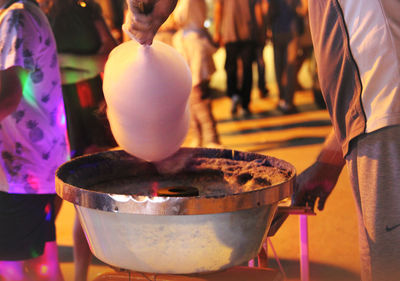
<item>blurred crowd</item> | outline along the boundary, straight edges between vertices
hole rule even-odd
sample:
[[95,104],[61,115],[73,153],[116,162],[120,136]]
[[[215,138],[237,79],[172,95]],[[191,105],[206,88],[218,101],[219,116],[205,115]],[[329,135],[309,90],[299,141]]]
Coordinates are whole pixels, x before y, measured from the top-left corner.
[[[251,96],[253,85],[253,64],[257,65],[257,87],[260,98],[271,98],[270,90],[266,82],[266,66],[264,48],[269,41],[273,44],[275,74],[279,91],[277,108],[283,115],[297,112],[294,95],[299,86],[297,74],[303,61],[312,57],[313,52],[308,27],[307,0],[179,0],[173,13],[165,12],[169,17],[158,30],[159,25],[150,26],[145,24],[137,26],[133,24],[124,29],[124,23],[132,21],[132,15],[128,13],[133,7],[127,7],[127,3],[133,5],[136,1],[114,0],[36,0],[0,0],[6,16],[10,16],[10,20],[2,22],[6,34],[14,42],[16,50],[11,49],[4,53],[14,59],[17,65],[22,56],[26,67],[27,57],[33,60],[47,57],[48,73],[32,64],[35,75],[32,83],[38,84],[34,96],[48,89],[57,93],[64,104],[66,119],[67,142],[53,139],[51,151],[57,145],[64,151],[57,155],[64,158],[54,164],[49,173],[69,158],[106,150],[117,146],[111,132],[105,112],[105,102],[102,88],[104,65],[111,50],[133,36],[142,44],[151,44],[153,38],[152,31],[157,31],[155,39],[172,46],[184,57],[190,68],[192,76],[192,88],[190,96],[192,147],[222,147],[213,114],[210,81],[216,70],[213,55],[219,48],[223,48],[226,54],[225,68],[226,74],[226,96],[230,98],[232,117],[242,116],[246,118],[251,116]],[[91,257],[90,250],[78,219],[76,219],[73,233],[74,243],[75,281],[86,280]],[[52,32],[55,40],[51,40],[52,36],[32,38],[28,35],[33,24],[24,25],[22,21],[39,12],[39,6],[49,23],[51,31],[41,25],[40,15],[34,18],[45,32]],[[44,201],[39,198],[39,202],[49,204],[53,223],[61,204],[61,199],[52,195]],[[29,137],[33,143],[43,138],[44,133],[38,128],[38,124],[32,121],[28,126],[31,131]],[[15,265],[14,279],[19,273],[22,277],[29,269]],[[51,280],[63,280],[55,258],[55,272]],[[37,192],[5,190],[12,200],[13,192],[32,194],[34,200]],[[21,16],[17,19],[13,11],[20,9],[19,2],[24,3]],[[0,262],[0,274],[11,267]],[[18,49],[21,44],[26,48],[34,48],[20,53]],[[50,83],[43,89],[39,84],[42,80]],[[54,229],[51,225],[53,237],[41,242],[54,241]],[[16,258],[17,260],[35,256],[28,254]],[[41,100],[45,104],[50,98],[50,93]],[[149,32],[137,32],[136,27],[145,31],[147,27]],[[317,78],[314,89],[318,98]],[[54,70],[57,66],[60,71],[60,78]],[[16,118],[10,108],[7,113]],[[55,76],[51,81],[50,68]],[[24,39],[19,38],[19,32],[23,33]],[[50,151],[43,154],[49,159]],[[9,31],[16,27],[16,34]],[[56,253],[54,246],[49,253]],[[65,155],[69,146],[69,157]],[[29,110],[36,111],[27,104]],[[33,204],[28,200],[27,205]],[[316,100],[319,105],[324,104]]]
[[[306,86],[314,92],[316,105],[322,108],[325,106],[320,92],[314,58],[308,19],[308,0],[287,0],[283,1],[269,0],[235,1],[202,0],[198,1],[178,1],[178,6],[186,6],[175,10],[157,32],[155,39],[173,46],[182,52],[178,38],[173,42],[173,36],[178,37],[194,44],[198,45],[193,36],[186,37],[189,31],[200,30],[209,40],[209,48],[203,56],[211,56],[219,48],[223,48],[226,53],[225,67],[227,78],[226,95],[232,99],[231,114],[236,117],[241,111],[246,117],[252,114],[249,108],[251,88],[253,84],[252,64],[257,64],[257,87],[260,97],[267,98],[270,90],[266,82],[266,66],[264,49],[267,44],[272,43],[274,53],[273,60],[279,99],[277,107],[283,114],[289,114],[297,111],[294,101],[294,94],[296,90],[301,90],[305,87],[298,78],[303,62],[307,62],[309,74],[312,80],[312,85]],[[101,5],[104,18],[115,39],[119,42],[129,39],[121,27],[124,21],[125,1],[121,0],[95,0]],[[183,13],[188,13],[183,20]],[[198,51],[191,50],[191,55]],[[213,64],[210,60],[205,65]]]
[[[222,147],[213,114],[210,82],[216,70],[213,55],[219,50],[225,51],[226,95],[231,101],[231,118],[252,116],[253,65],[257,64],[259,98],[277,98],[276,107],[283,115],[299,112],[293,96],[304,87],[297,77],[305,62],[309,62],[312,82],[308,89],[313,91],[316,105],[321,108],[328,107],[333,129],[327,138],[317,159],[312,165],[296,177],[294,204],[314,206],[318,201],[318,209],[322,210],[326,200],[333,189],[344,166],[348,165],[358,213],[362,280],[400,280],[400,252],[395,246],[400,243],[398,196],[400,146],[397,138],[400,134],[399,92],[400,39],[398,14],[400,1],[394,0],[171,0],[0,0],[0,226],[0,280],[64,281],[58,262],[54,222],[62,202],[55,192],[55,170],[66,161],[85,154],[108,150],[116,146],[105,112],[103,85],[104,66],[111,51],[124,41],[132,39],[143,45],[151,45],[154,38],[174,47],[184,58],[191,70],[192,82],[190,97],[192,146]],[[76,218],[73,236],[74,244],[75,281],[86,281],[91,253],[80,224]],[[278,93],[271,94],[271,87],[267,84],[265,46],[270,43],[273,49],[273,61]],[[318,61],[318,79],[316,65]]]
[[[212,101],[209,83],[216,70],[212,55],[221,47],[226,53],[225,69],[226,73],[226,96],[231,99],[231,117],[250,117],[252,113],[250,107],[254,76],[257,77],[256,85],[260,98],[272,98],[267,82],[265,47],[271,42],[273,49],[273,62],[278,92],[278,99],[276,107],[283,114],[292,114],[298,111],[294,101],[295,92],[306,87],[313,92],[316,105],[320,108],[325,108],[325,103],[320,92],[308,21],[308,0],[269,0],[229,1],[209,0],[189,1],[178,1],[177,7],[157,32],[155,39],[170,45],[177,49],[187,60],[193,75],[193,88],[191,96],[191,132],[194,137],[190,145],[216,147],[220,144],[212,111]],[[126,8],[124,0],[94,0],[102,7],[104,19],[117,43],[131,39],[122,30]],[[299,79],[299,72],[305,70],[312,83],[304,86]],[[256,64],[257,75],[253,75],[253,64]]]
[[[307,69],[312,85],[307,85],[308,89],[313,91],[316,105],[323,109],[325,105],[319,87],[308,21],[308,0],[231,0],[227,1],[215,0],[180,1],[177,7],[157,32],[155,39],[170,45],[177,49],[188,62],[193,76],[193,87],[190,100],[191,112],[191,133],[194,137],[191,146],[219,147],[220,143],[212,111],[212,101],[209,83],[216,69],[214,64],[213,55],[220,47],[226,52],[225,68],[226,74],[226,96],[231,99],[231,117],[250,117],[252,114],[250,105],[253,85],[253,77],[257,77],[257,89],[261,98],[271,98],[269,86],[266,81],[265,46],[271,42],[273,49],[273,62],[278,92],[277,109],[284,114],[297,113],[297,108],[294,102],[295,91],[304,89],[304,85],[298,79],[300,70]],[[106,56],[110,50],[106,48],[131,39],[122,29],[127,9],[125,0],[87,0],[78,2],[87,5],[86,10],[95,5],[100,10],[99,15],[105,23],[114,42],[108,36],[109,41],[102,51]],[[257,75],[253,75],[253,64],[256,64]],[[60,32],[61,36],[65,38],[64,32]],[[40,0],[46,3],[51,0]],[[55,22],[56,17],[52,16]]]

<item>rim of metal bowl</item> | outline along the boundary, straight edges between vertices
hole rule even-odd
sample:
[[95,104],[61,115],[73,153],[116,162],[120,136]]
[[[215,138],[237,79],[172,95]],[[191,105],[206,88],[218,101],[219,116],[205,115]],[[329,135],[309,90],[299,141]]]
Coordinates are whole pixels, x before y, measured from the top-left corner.
[[249,209],[276,203],[291,196],[293,192],[293,188],[296,171],[293,165],[285,161],[270,156],[249,152],[244,152],[227,149],[197,148],[181,148],[181,151],[188,153],[194,156],[217,158],[226,158],[236,160],[244,160],[244,158],[255,159],[267,159],[288,172],[289,176],[285,182],[246,192],[234,194],[228,194],[221,196],[172,197],[135,195],[115,194],[89,190],[70,183],[66,178],[72,173],[71,168],[83,166],[88,163],[95,163],[99,160],[110,157],[116,161],[121,157],[135,161],[143,161],[128,154],[122,150],[112,150],[79,157],[73,159],[61,165],[56,172],[56,192],[61,198],[74,204],[74,205],[108,212],[150,215],[190,215],[211,214]]

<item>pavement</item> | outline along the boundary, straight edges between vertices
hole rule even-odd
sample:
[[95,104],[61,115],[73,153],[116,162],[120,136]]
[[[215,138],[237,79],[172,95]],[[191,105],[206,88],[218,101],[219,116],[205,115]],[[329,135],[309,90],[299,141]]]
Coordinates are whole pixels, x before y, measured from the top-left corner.
[[[219,50],[214,57],[218,71],[212,76],[211,85],[215,93],[213,101],[213,111],[217,121],[217,129],[224,147],[244,151],[250,151],[272,156],[290,162],[296,167],[297,173],[301,172],[313,163],[318,154],[324,140],[331,128],[329,116],[326,110],[321,110],[315,105],[312,91],[308,90],[297,91],[295,95],[295,103],[300,111],[296,114],[284,115],[276,109],[278,100],[276,84],[273,75],[271,46],[267,46],[264,52],[267,65],[267,82],[270,93],[266,98],[261,98],[256,88],[253,89],[250,108],[253,113],[250,117],[237,116],[233,118],[230,113],[230,101],[225,95],[225,73],[223,69],[224,54],[223,50]],[[340,177],[336,187],[327,201],[325,208],[322,212],[317,211],[315,216],[308,216],[309,281],[355,281],[360,280],[359,274],[360,270],[358,244],[357,223],[353,196],[345,167]],[[301,280],[300,265],[299,216],[290,215],[275,235],[270,238],[273,246],[268,248],[269,268],[279,269],[280,262],[287,280]],[[57,220],[57,239],[62,271],[66,281],[73,281],[72,229],[75,213],[73,205],[68,202],[64,202]],[[89,270],[88,281],[95,279],[98,275],[111,270],[109,266],[94,258]],[[190,134],[184,144],[190,143]],[[300,78],[305,80],[304,85],[309,77],[305,76]]]

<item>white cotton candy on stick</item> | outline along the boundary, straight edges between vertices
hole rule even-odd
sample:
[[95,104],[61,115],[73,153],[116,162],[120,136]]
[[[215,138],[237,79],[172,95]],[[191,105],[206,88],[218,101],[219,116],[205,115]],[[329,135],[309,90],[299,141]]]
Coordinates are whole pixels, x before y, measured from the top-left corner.
[[116,47],[111,53],[105,66],[103,87],[107,108],[107,113],[113,135],[120,147],[132,155],[148,161],[160,161],[174,154],[183,143],[189,128],[189,116],[188,101],[192,86],[190,69],[182,56],[174,49],[168,45],[155,40],[151,46],[142,46],[133,39]]

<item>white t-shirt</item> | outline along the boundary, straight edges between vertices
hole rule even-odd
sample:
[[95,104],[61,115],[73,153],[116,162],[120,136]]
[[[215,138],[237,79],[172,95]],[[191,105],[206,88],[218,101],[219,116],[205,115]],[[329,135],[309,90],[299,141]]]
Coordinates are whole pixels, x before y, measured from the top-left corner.
[[55,170],[68,159],[68,154],[66,134],[66,122],[62,97],[61,84],[55,41],[48,20],[35,2],[27,0],[21,0],[1,11],[0,22],[0,69],[4,70],[13,66],[20,66],[30,71],[23,89],[23,96],[17,110],[3,120],[0,124],[0,165],[6,181],[0,181],[0,190],[10,193],[35,194],[42,194],[55,193]]
[[395,0],[309,0],[309,17],[315,55],[317,61],[319,81],[332,119],[336,134],[342,146],[344,156],[348,153],[351,140],[362,134],[373,132],[385,127],[400,124],[400,0]]

